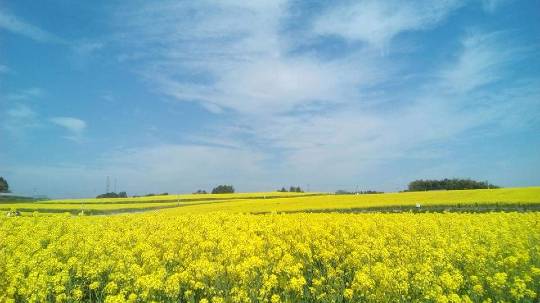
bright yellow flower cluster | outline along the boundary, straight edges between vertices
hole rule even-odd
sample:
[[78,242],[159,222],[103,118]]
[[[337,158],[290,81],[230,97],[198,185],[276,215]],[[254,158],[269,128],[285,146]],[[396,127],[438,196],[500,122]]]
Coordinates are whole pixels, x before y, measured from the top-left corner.
[[459,302],[536,301],[540,293],[540,213],[438,214],[324,214],[250,215],[217,213],[200,215],[173,215],[164,213],[94,217],[52,216],[0,218],[0,302],[69,302],[86,301],[109,302],[314,302]]

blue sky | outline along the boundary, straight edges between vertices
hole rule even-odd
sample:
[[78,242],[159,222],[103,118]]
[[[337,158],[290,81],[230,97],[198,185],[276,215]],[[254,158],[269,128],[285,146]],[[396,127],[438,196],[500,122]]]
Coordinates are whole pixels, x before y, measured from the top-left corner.
[[14,192],[62,197],[92,196],[104,192],[106,176],[117,180],[117,189],[133,194],[153,192],[188,192],[231,183],[240,191],[273,190],[290,184],[323,191],[358,188],[391,191],[403,189],[409,181],[419,178],[468,177],[506,186],[540,186],[540,6],[537,1],[265,1],[65,1],[0,1],[0,174],[8,179]]

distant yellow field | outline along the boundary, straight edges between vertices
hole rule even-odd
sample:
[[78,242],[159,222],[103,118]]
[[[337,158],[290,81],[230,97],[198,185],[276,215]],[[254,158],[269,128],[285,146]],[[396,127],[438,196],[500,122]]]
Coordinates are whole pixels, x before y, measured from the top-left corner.
[[167,201],[171,202],[205,200],[217,200],[251,198],[255,198],[288,197],[293,197],[317,194],[318,193],[301,193],[279,192],[257,192],[253,193],[244,193],[222,194],[189,194],[167,195],[146,196],[140,197],[116,198],[99,198],[101,199],[93,198],[71,199],[48,200],[40,201],[38,203],[57,204],[79,204],[83,203],[88,204],[115,203],[148,203],[149,201],[156,202],[163,202]]
[[203,205],[195,205],[168,211],[177,212],[195,213],[220,211],[243,213],[280,212],[310,210],[341,210],[386,207],[414,206],[418,204],[422,207],[441,205],[445,206],[472,205],[514,205],[518,204],[527,205],[540,205],[540,187],[530,187],[528,188],[513,188],[482,190],[466,190],[444,191],[418,192],[393,193],[358,195],[327,195],[304,197],[298,197],[289,199],[245,200],[226,201],[222,203]]
[[97,214],[126,212],[170,208],[174,209],[163,210],[174,214],[181,213],[197,213],[220,212],[248,213],[285,212],[314,211],[349,211],[371,209],[377,210],[383,208],[409,208],[414,207],[418,204],[423,210],[439,206],[459,207],[468,206],[502,206],[506,207],[525,206],[532,206],[540,208],[540,187],[530,187],[528,188],[506,188],[502,189],[439,191],[352,195],[338,195],[318,193],[277,193],[279,192],[193,195],[172,195],[116,199],[71,199],[16,203],[0,203],[0,210],[17,209],[21,211],[58,212],[64,211],[74,213],[81,211]]
[[122,211],[144,209],[148,210],[152,209],[170,207],[175,207],[179,205],[179,203],[173,202],[166,202],[164,203],[132,203],[110,204],[91,204],[87,205],[77,204],[59,204],[37,203],[22,203],[4,204],[0,204],[0,209],[5,210],[15,209],[21,211],[59,212],[76,210],[83,211]]
[[73,214],[83,212],[87,214],[101,214],[114,213],[133,212],[146,211],[167,208],[175,208],[189,205],[193,205],[209,203],[220,203],[224,200],[211,200],[207,201],[170,202],[166,201],[159,203],[145,203],[141,202],[135,203],[116,203],[94,204],[75,204],[61,203],[57,204],[49,203],[8,203],[0,204],[0,210],[6,211],[15,210],[26,212],[32,212],[37,211],[41,213],[54,213],[69,212]]

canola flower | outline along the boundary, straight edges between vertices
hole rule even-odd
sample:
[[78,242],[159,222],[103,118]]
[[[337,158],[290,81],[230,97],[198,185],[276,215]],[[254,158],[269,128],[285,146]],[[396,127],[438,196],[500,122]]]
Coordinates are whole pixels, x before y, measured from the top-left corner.
[[537,302],[540,294],[540,213],[436,214],[281,214],[258,215],[221,213],[182,215],[160,212],[145,214],[96,217],[52,216],[0,218],[0,302],[315,302]]

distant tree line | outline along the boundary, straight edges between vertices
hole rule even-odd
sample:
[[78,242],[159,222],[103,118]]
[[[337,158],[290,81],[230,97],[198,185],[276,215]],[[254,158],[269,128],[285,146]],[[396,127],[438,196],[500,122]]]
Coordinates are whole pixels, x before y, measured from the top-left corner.
[[282,189],[277,190],[277,192],[292,192],[301,193],[305,192],[300,188],[302,187],[296,186],[290,186],[288,190],[284,187],[280,188]]
[[120,193],[112,192],[108,192],[110,193],[106,193],[98,195],[96,198],[126,198],[128,197],[126,192],[118,192]]
[[[211,192],[213,194],[217,194],[234,193],[235,191],[234,187],[231,185],[219,185],[215,187],[214,187]],[[209,193],[205,190],[199,189],[196,191],[192,193],[194,194],[207,194]]]
[[7,180],[2,177],[0,177],[0,193],[9,193],[9,185],[7,181]]
[[352,192],[344,190],[338,190],[334,193],[338,195],[355,194],[379,194],[384,193],[381,191],[370,190],[360,191],[356,191]]
[[407,191],[421,191],[444,190],[457,190],[474,189],[478,189],[499,188],[499,186],[494,185],[487,182],[481,181],[477,181],[469,179],[448,179],[446,178],[441,180],[416,180],[409,183]]
[[217,187],[213,188],[211,193],[214,194],[221,194],[230,193],[234,193],[235,191],[234,187],[231,185],[218,185]]

